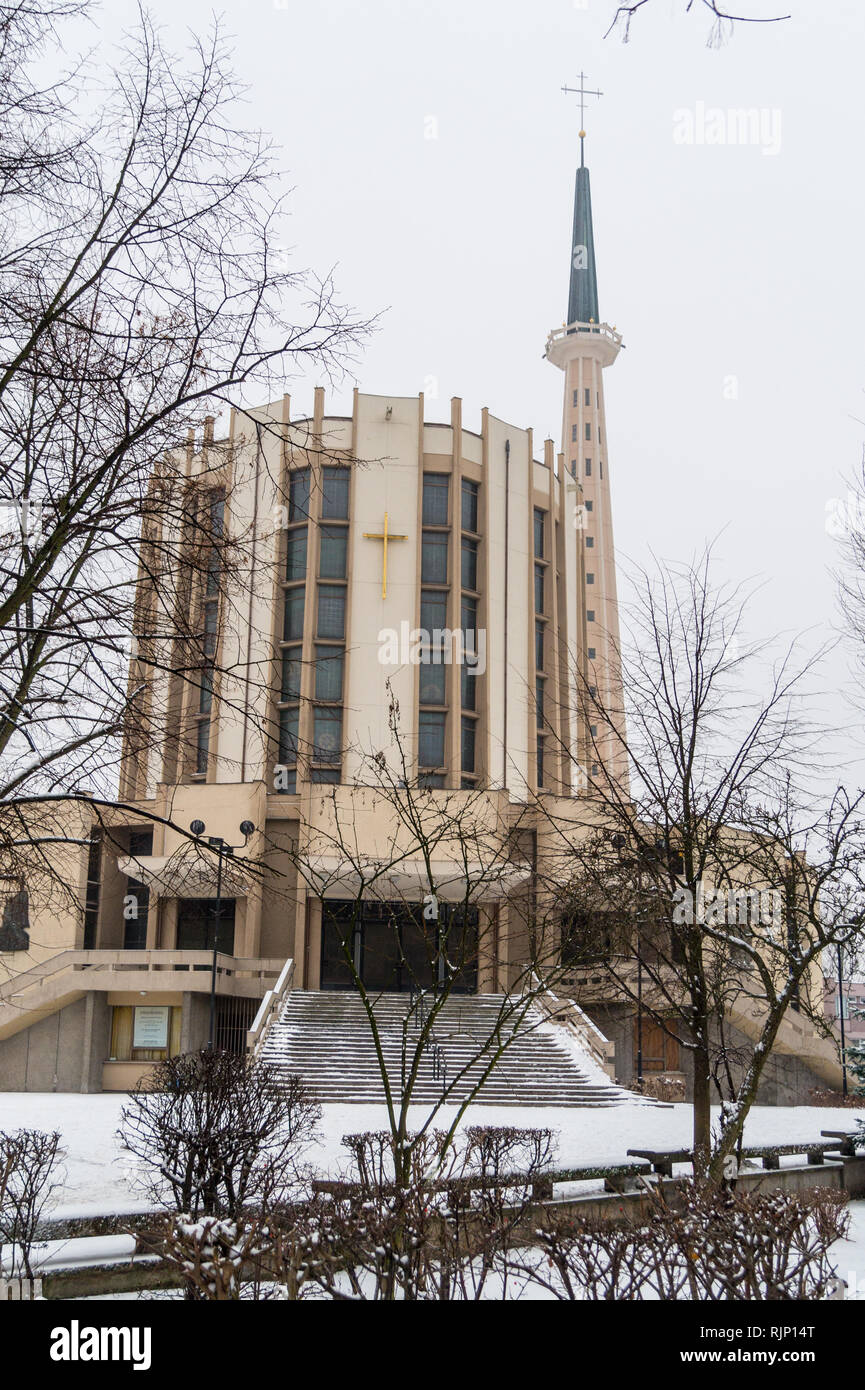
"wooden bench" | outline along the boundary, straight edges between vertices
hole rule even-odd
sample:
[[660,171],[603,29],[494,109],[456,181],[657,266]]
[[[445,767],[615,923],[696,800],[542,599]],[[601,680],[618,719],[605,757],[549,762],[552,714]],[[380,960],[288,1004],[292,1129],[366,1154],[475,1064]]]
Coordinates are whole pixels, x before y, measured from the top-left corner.
[[780,1168],[780,1157],[801,1154],[805,1154],[808,1164],[823,1164],[827,1154],[832,1155],[840,1152],[838,1141],[818,1142],[811,1141],[803,1143],[791,1143],[787,1144],[744,1146],[741,1152],[743,1158],[761,1158],[764,1169],[774,1171]]
[[692,1163],[694,1154],[688,1149],[654,1151],[656,1150],[645,1150],[627,1149],[627,1155],[647,1160],[651,1164],[651,1171],[662,1176],[672,1177],[673,1163]]
[[572,1168],[549,1171],[533,1182],[533,1193],[539,1200],[551,1200],[553,1185],[574,1182],[603,1180],[605,1191],[620,1193],[625,1191],[629,1180],[650,1174],[651,1168],[647,1162],[628,1163],[624,1162],[609,1164],[587,1164]]
[[[780,1169],[780,1157],[801,1154],[805,1155],[809,1164],[823,1164],[826,1156],[845,1152],[837,1140],[809,1141],[802,1143],[756,1145],[742,1147],[741,1158],[761,1159],[764,1169],[773,1171]],[[654,1173],[669,1178],[673,1176],[673,1165],[677,1163],[693,1163],[693,1152],[688,1149],[658,1151],[629,1149],[627,1155],[648,1160]]]
[[821,1135],[825,1137],[840,1140],[838,1152],[844,1157],[855,1157],[857,1142],[860,1147],[865,1146],[865,1134],[858,1131],[830,1131],[822,1130]]

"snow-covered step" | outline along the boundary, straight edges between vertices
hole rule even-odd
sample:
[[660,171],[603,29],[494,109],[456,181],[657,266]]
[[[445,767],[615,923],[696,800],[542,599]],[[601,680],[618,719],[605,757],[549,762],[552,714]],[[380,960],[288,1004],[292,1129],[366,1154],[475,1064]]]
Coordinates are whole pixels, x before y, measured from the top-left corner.
[[[482,1085],[476,1103],[523,1106],[607,1106],[641,1102],[636,1096],[614,1085],[556,1028],[531,1009],[515,1030],[515,1021],[502,1017],[503,998],[499,996],[451,996],[436,1016],[434,1041],[441,1049],[449,1101],[464,1100],[481,1079],[491,1057],[477,1054],[496,1032],[509,1044]],[[334,1102],[377,1102],[385,1096],[368,1016],[362,1000],[351,992],[294,991],[289,993],[279,1019],[270,1028],[259,1056],[284,1074],[298,1074],[320,1100]],[[404,1037],[406,1044],[406,1064],[410,1066],[417,1037],[417,1024],[408,1017],[411,1001],[408,995],[386,994],[375,999],[373,1007],[391,1092],[400,1093]],[[429,1048],[422,1057],[412,1099],[426,1103],[442,1096],[442,1079],[435,1075],[433,1053]]]

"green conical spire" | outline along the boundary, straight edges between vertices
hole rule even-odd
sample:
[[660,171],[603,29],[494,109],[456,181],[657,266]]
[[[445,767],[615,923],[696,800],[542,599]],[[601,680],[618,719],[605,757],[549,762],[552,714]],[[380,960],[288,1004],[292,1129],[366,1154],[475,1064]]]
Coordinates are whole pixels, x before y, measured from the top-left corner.
[[599,315],[589,173],[582,160],[583,133],[581,131],[581,163],[576,175],[570,279],[567,323],[600,321]]

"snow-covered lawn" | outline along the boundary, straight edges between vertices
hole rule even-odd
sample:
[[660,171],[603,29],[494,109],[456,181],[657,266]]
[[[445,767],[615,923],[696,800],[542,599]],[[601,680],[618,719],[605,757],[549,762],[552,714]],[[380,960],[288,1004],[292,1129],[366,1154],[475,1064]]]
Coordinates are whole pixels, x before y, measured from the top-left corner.
[[[63,1209],[98,1206],[102,1211],[128,1208],[140,1199],[129,1181],[130,1163],[116,1136],[125,1096],[116,1094],[97,1095],[0,1093],[0,1129],[13,1129],[21,1126],[60,1130],[67,1153],[67,1183],[59,1198]],[[462,1124],[516,1124],[550,1127],[560,1135],[557,1162],[562,1166],[623,1160],[628,1148],[680,1148],[690,1145],[691,1107],[682,1104],[664,1108],[639,1105],[610,1108],[554,1108],[470,1107]],[[853,1129],[861,1111],[815,1107],[754,1107],[744,1131],[747,1144],[817,1140],[822,1129]],[[321,1172],[334,1172],[347,1157],[339,1142],[345,1133],[387,1128],[386,1110],[382,1105],[324,1105],[321,1138],[309,1156]],[[859,1263],[865,1279],[865,1229],[863,1225]],[[435,1125],[445,1125],[451,1112],[443,1108]],[[422,1124],[428,1112],[418,1106],[416,1124]]]
[[[56,1211],[127,1210],[142,1202],[130,1181],[130,1163],[116,1136],[124,1095],[31,1094],[0,1093],[0,1130],[24,1126],[60,1130],[67,1153],[67,1180]],[[469,1110],[462,1124],[518,1124],[552,1127],[559,1135],[558,1162],[563,1166],[623,1159],[628,1148],[688,1147],[690,1139],[691,1109],[686,1105],[658,1108],[636,1105],[607,1109],[475,1107]],[[862,1111],[808,1107],[755,1107],[746,1126],[746,1143],[795,1142],[818,1138],[822,1129],[853,1129]],[[336,1171],[346,1159],[340,1141],[345,1133],[386,1128],[386,1112],[383,1106],[324,1105],[321,1137],[310,1157],[320,1171]],[[833,1252],[840,1276],[848,1282],[848,1298],[865,1299],[865,1201],[851,1203],[851,1233]],[[93,1241],[61,1242],[64,1265],[81,1245],[81,1258],[92,1257]],[[117,1259],[128,1255],[126,1237],[99,1238],[113,1246],[109,1253]],[[441,1111],[436,1124],[445,1125],[451,1112]],[[427,1111],[418,1107],[416,1123],[422,1123]]]

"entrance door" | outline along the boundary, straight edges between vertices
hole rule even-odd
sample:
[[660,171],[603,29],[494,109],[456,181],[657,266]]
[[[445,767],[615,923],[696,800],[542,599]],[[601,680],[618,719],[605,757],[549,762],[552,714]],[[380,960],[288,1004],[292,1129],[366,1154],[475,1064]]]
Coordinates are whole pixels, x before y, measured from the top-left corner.
[[466,913],[443,904],[438,922],[424,918],[421,904],[383,903],[370,900],[357,904],[353,901],[325,900],[322,904],[322,945],[320,986],[322,990],[351,989],[353,976],[345,953],[349,955],[365,987],[372,992],[409,992],[412,988],[429,989],[447,979],[450,971],[454,991],[469,993],[477,988],[477,908]]
[[[679,1070],[680,1065],[679,1044],[678,1039],[669,1035],[655,1020],[644,1016],[642,1024],[643,1073],[656,1073]],[[635,1024],[634,1033],[634,1065],[636,1070],[637,1062],[637,1030]]]

